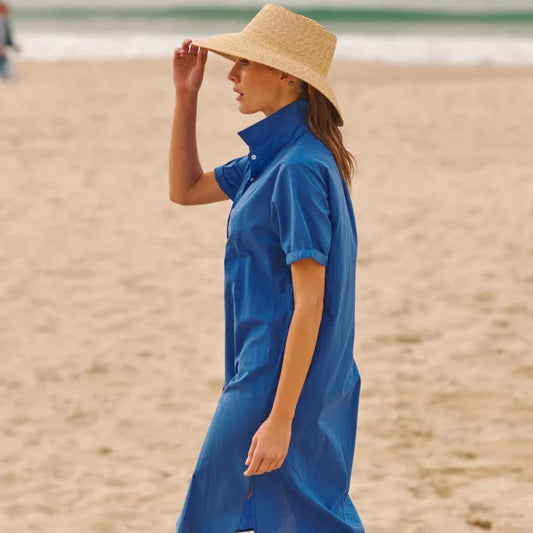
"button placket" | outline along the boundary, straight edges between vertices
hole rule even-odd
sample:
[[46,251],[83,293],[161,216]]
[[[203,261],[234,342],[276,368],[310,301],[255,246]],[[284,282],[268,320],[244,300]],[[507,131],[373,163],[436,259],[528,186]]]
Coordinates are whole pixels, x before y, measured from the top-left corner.
[[257,159],[257,155],[254,153],[250,153],[249,157],[250,159],[250,177],[248,178],[248,182],[250,183],[255,181],[259,170],[260,165],[258,160]]

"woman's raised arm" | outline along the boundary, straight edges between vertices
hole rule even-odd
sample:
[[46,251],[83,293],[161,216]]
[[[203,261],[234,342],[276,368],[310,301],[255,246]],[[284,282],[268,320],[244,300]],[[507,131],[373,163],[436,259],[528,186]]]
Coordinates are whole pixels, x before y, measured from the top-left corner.
[[207,50],[200,49],[191,45],[191,40],[185,40],[180,48],[175,49],[173,64],[173,74],[176,97],[169,152],[169,194],[171,201],[183,205],[195,205],[215,202],[229,199],[217,184],[213,171],[204,173],[199,160],[196,136],[196,129],[198,94],[202,83],[207,55]]

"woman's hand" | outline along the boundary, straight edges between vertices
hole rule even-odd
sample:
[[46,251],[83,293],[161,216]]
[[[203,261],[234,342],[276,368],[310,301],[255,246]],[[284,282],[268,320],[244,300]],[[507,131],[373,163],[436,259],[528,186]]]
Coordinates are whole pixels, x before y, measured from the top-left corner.
[[177,95],[185,97],[190,96],[196,96],[201,86],[203,78],[207,56],[207,50],[196,47],[191,45],[192,41],[189,39],[183,40],[182,47],[176,49],[174,53],[173,64],[173,77]]
[[249,467],[244,473],[245,476],[259,475],[280,468],[285,460],[288,451],[291,435],[291,422],[279,421],[270,417],[259,427],[253,438],[245,464]]

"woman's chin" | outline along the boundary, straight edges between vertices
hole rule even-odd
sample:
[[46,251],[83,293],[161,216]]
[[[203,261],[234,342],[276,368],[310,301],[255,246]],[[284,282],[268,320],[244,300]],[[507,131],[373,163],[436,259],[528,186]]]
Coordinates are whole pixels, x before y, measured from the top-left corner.
[[243,101],[239,101],[239,105],[238,109],[241,114],[243,114],[247,115],[256,113],[260,110],[253,108],[254,107],[248,105],[244,102]]
[[250,111],[246,109],[243,109],[239,108],[239,112],[242,114],[247,115],[253,114],[254,112],[255,111]]

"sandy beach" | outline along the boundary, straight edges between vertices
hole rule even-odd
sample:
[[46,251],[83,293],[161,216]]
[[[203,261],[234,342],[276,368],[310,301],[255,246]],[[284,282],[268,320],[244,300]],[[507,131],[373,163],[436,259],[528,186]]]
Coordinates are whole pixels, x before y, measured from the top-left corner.
[[[20,63],[18,84],[0,84],[0,174],[0,355],[0,531],[26,533],[159,533],[173,531],[201,443],[223,383],[223,260],[228,202],[194,208],[171,205],[167,194],[167,150],[173,104],[170,57],[167,61]],[[357,157],[359,169],[352,188],[359,232],[356,356],[363,382],[356,456],[350,491],[368,533],[530,533],[533,516],[533,322],[533,68],[396,66],[338,62],[329,75],[345,114],[345,142]],[[240,116],[226,74],[230,62],[211,56],[201,97],[198,133],[204,170],[245,153],[246,148],[235,133],[260,118]]]

